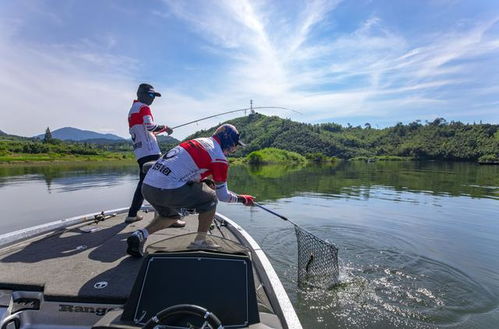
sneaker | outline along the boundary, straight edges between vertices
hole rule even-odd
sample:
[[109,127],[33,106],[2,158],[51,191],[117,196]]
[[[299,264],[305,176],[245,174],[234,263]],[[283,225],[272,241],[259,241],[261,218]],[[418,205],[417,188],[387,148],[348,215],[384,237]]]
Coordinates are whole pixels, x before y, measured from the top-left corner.
[[191,243],[188,247],[188,249],[209,249],[214,250],[220,248],[220,245],[217,244],[212,241],[208,240],[198,240],[191,242]]
[[143,219],[143,216],[136,215],[138,216],[129,216],[125,219],[125,223],[131,223],[139,221]]
[[127,239],[127,253],[132,256],[135,257],[143,257],[143,250],[144,244],[146,240],[144,237],[143,233],[140,231],[134,231]]
[[178,220],[169,227],[177,228],[180,228],[185,227],[186,223],[185,221],[178,219],[180,220]]

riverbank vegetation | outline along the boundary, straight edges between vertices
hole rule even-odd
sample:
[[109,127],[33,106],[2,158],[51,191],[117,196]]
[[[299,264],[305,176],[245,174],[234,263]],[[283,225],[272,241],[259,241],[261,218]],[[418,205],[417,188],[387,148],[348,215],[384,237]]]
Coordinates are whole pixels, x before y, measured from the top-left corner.
[[133,159],[133,154],[130,149],[130,146],[125,143],[119,143],[107,145],[103,145],[88,143],[65,142],[60,140],[52,139],[49,143],[42,140],[23,138],[11,138],[9,139],[3,138],[0,141],[0,163],[32,162],[49,161],[93,161],[116,160],[126,160]]
[[246,160],[249,164],[253,165],[270,164],[282,163],[291,164],[304,164],[308,161],[305,157],[297,153],[283,150],[275,148],[267,148],[260,150],[252,152],[246,156]]
[[[119,141],[101,139],[95,140],[89,140],[80,142],[74,141],[64,141],[52,137],[48,127],[44,139],[23,137],[4,134],[0,134],[0,164],[13,164],[23,162],[37,163],[48,162],[112,161],[130,161],[135,160],[131,142],[127,140]],[[167,150],[177,144],[177,140],[170,138],[159,138],[160,149]]]

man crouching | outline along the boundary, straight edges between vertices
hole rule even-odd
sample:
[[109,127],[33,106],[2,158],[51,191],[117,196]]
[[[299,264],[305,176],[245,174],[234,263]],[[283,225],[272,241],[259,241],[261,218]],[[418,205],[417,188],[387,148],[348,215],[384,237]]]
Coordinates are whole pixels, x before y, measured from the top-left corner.
[[[226,155],[235,152],[240,145],[245,146],[240,140],[238,131],[233,125],[225,124],[216,129],[215,133],[210,138],[201,138],[185,141],[160,158],[148,172],[143,182],[142,191],[143,197],[155,208],[157,215],[146,228],[133,232],[127,239],[127,253],[135,257],[143,257],[143,247],[148,235],[172,225],[180,218],[178,210],[182,208],[195,209],[199,214],[198,232],[192,247],[213,249],[219,247],[211,241],[206,240],[207,233],[214,217],[218,200],[231,203],[240,202],[248,206],[253,205],[254,197],[249,195],[238,195],[228,190],[227,183],[228,170],[229,166]],[[211,175],[216,186],[214,190],[201,180]]]

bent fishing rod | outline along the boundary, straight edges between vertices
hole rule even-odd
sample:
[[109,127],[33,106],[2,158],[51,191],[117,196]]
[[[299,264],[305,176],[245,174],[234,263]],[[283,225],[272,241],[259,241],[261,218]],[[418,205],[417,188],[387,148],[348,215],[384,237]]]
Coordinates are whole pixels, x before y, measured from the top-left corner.
[[262,106],[256,107],[250,106],[252,107],[234,110],[233,110],[209,116],[182,124],[177,126],[171,127],[172,130],[175,129],[201,121],[216,117],[227,114],[244,111],[259,109],[282,109],[291,111],[299,114],[303,114],[301,112],[291,109],[283,107],[269,106]]

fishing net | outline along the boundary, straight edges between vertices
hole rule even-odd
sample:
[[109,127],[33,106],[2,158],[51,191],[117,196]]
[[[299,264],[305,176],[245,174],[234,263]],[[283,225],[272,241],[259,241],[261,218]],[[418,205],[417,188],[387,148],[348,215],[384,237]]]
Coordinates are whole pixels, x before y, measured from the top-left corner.
[[298,284],[302,287],[308,286],[326,288],[336,285],[339,281],[338,249],[335,245],[327,241],[321,239],[301,228],[297,225],[294,225],[297,239],[298,249]]

